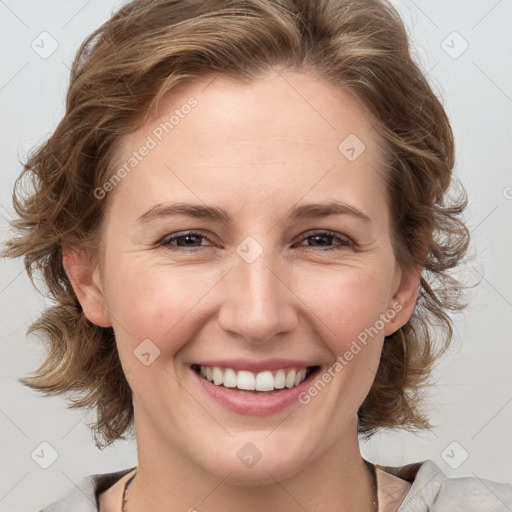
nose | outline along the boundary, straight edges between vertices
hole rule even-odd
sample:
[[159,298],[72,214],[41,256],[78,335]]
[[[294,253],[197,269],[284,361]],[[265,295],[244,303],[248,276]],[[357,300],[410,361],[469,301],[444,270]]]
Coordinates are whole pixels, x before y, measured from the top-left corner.
[[298,299],[289,283],[291,273],[284,262],[279,263],[278,258],[269,256],[265,251],[255,260],[250,263],[239,257],[235,257],[235,266],[227,275],[224,280],[222,298],[218,320],[221,328],[232,336],[240,336],[252,344],[259,344],[269,341],[275,341],[276,336],[291,332],[298,323],[298,319],[296,303]]

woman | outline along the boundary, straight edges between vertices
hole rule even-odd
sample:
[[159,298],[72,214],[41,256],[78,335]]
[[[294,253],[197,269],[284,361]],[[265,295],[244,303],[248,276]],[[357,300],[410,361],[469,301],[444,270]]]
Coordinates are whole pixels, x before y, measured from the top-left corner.
[[[56,303],[31,327],[49,334],[50,352],[35,377],[24,379],[25,384],[47,393],[75,393],[75,405],[97,408],[97,446],[109,445],[134,427],[138,453],[137,468],[86,477],[78,488],[43,511],[82,510],[108,512],[153,510],[342,511],[497,510],[512,503],[512,486],[478,479],[447,479],[431,460],[401,468],[379,467],[361,458],[357,434],[369,436],[382,427],[428,428],[418,396],[434,362],[451,339],[451,322],[446,311],[459,307],[458,282],[449,276],[467,249],[468,233],[460,218],[466,202],[447,200],[454,157],[452,133],[444,110],[410,56],[404,27],[393,7],[376,0],[219,0],[203,1],[137,0],[126,5],[84,42],[74,62],[65,116],[50,139],[26,163],[24,174],[36,177],[33,196],[15,198],[19,236],[8,243],[7,255],[24,256],[28,269],[41,269]],[[435,346],[433,324],[444,333],[444,344]]]

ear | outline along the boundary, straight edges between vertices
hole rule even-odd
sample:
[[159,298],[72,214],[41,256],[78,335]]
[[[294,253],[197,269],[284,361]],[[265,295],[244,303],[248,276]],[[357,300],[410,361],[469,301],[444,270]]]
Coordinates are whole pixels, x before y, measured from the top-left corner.
[[63,264],[74,291],[88,320],[101,327],[111,327],[112,325],[106,304],[100,277],[99,265],[92,266],[90,257],[84,251],[74,247],[66,247],[63,252]]
[[389,305],[390,310],[397,312],[392,320],[386,323],[384,331],[385,336],[392,334],[408,322],[414,311],[417,299],[421,277],[422,268],[415,268],[405,272],[397,267],[397,277],[394,284],[394,292]]

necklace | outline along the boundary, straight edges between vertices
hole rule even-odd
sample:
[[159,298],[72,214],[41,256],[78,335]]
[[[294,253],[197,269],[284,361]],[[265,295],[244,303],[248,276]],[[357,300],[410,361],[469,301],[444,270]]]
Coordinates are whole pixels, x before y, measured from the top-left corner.
[[[372,477],[373,484],[374,498],[373,502],[374,508],[374,512],[378,512],[378,490],[376,472],[374,465],[370,463],[365,460],[365,463],[369,469]],[[122,500],[122,512],[126,512],[126,507],[128,490],[133,480],[136,475],[136,471],[126,483],[124,489]]]

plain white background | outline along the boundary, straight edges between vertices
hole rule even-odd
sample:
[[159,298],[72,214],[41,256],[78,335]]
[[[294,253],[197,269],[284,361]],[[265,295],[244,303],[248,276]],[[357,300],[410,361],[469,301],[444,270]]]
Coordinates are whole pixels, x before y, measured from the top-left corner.
[[[466,220],[471,229],[473,261],[462,271],[468,281],[481,280],[465,313],[456,316],[456,331],[452,347],[441,361],[433,376],[435,384],[428,394],[432,421],[437,427],[418,436],[399,431],[381,433],[362,445],[363,454],[371,461],[389,465],[400,465],[426,459],[434,460],[448,476],[474,476],[512,483],[512,383],[510,365],[512,358],[512,231],[512,64],[511,0],[462,0],[447,2],[440,0],[394,0],[409,29],[416,57],[443,101],[453,124],[457,145],[457,172],[468,192],[470,204]],[[45,398],[16,381],[37,367],[45,353],[36,335],[27,338],[24,332],[45,305],[45,298],[34,291],[23,269],[22,261],[2,260],[0,269],[1,367],[0,407],[1,447],[0,511],[36,511],[60,497],[87,474],[112,471],[136,465],[135,442],[120,442],[102,452],[95,447],[85,422],[93,420],[93,415],[67,409],[63,398]],[[28,1],[0,0],[0,107],[1,111],[0,192],[2,242],[10,235],[7,221],[12,217],[11,191],[22,160],[29,149],[43,141],[55,128],[63,113],[70,63],[82,40],[124,2],[118,0]],[[31,457],[42,450],[46,460]],[[46,470],[39,466],[53,462]]]

